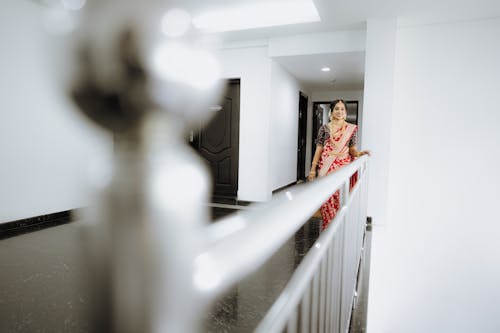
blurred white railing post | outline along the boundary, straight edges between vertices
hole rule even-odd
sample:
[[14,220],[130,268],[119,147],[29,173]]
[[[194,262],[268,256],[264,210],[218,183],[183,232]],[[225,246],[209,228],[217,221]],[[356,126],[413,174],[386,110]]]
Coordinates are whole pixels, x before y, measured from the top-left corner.
[[[57,50],[64,55],[58,65],[63,73],[64,89],[80,111],[97,124],[113,134],[115,151],[109,182],[100,184],[101,188],[95,195],[96,203],[84,213],[85,226],[82,231],[82,247],[90,273],[88,285],[91,291],[91,331],[136,332],[195,332],[201,330],[201,320],[208,302],[199,291],[195,277],[195,260],[204,244],[203,227],[209,220],[208,207],[210,184],[208,172],[198,156],[189,148],[184,138],[187,128],[194,123],[201,124],[210,117],[209,107],[218,101],[221,86],[217,62],[207,49],[198,46],[196,33],[192,32],[188,38],[180,38],[190,30],[189,13],[169,10],[169,3],[155,0],[132,1],[110,0],[87,0],[80,12],[76,30],[68,33],[65,50]],[[179,18],[188,24],[179,24]],[[187,30],[180,31],[180,25]]]
[[114,172],[109,187],[99,196],[100,204],[90,208],[87,217],[98,224],[88,227],[85,240],[92,243],[84,244],[90,257],[90,265],[93,275],[102,277],[93,281],[91,288],[104,294],[93,293],[96,315],[91,319],[96,328],[105,328],[115,332],[194,332],[199,330],[200,321],[193,315],[205,311],[193,284],[193,262],[201,244],[198,232],[209,220],[207,208],[200,203],[208,201],[208,176],[200,161],[183,142],[178,120],[159,114],[152,114],[145,117],[136,131],[118,135],[115,142]]

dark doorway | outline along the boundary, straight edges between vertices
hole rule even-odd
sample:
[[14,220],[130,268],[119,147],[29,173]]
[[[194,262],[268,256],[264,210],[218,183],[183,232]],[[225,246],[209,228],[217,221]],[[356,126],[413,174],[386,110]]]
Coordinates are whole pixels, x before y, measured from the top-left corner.
[[298,132],[298,137],[297,160],[297,181],[305,180],[305,172],[306,150],[306,142],[307,120],[307,113],[308,97],[301,92],[299,92]]
[[239,137],[239,119],[240,97],[240,79],[229,79],[227,83],[225,92],[219,104],[221,108],[216,113],[210,122],[204,127],[191,137],[191,144],[206,161],[210,169],[213,181],[213,190],[212,197],[217,197],[236,198],[238,186]]
[[[319,128],[324,124],[328,123],[329,119],[328,120],[329,113],[332,107],[331,101],[327,101],[323,102],[313,102],[313,119],[312,134],[313,132],[311,162],[314,155],[316,149],[316,145],[315,141]],[[353,124],[358,125],[358,101],[347,101],[346,99],[347,115],[346,121]]]

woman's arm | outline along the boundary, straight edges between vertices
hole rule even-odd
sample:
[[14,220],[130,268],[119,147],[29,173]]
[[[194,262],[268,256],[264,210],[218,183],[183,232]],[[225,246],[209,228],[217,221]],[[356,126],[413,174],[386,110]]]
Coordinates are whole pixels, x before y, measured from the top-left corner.
[[349,147],[349,151],[350,155],[357,158],[363,155],[368,155],[370,156],[371,154],[369,150],[359,151],[357,149],[356,145],[354,145]]
[[316,168],[323,149],[323,146],[318,144],[317,146],[316,144],[316,148],[312,163],[310,172],[309,173],[308,180],[313,180],[316,176]]

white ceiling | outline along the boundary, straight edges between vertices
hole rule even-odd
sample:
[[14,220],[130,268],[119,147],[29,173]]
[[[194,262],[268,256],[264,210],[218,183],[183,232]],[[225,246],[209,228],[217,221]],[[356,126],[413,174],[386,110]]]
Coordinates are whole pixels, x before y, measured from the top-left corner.
[[[290,73],[297,78],[306,86],[313,91],[333,90],[362,90],[364,81],[364,65],[365,61],[364,52],[345,52],[343,53],[334,53],[277,57],[273,58],[285,68]],[[322,72],[320,68],[327,66],[331,68],[331,72]]]
[[[365,29],[367,19],[397,17],[399,24],[428,23],[459,20],[470,20],[479,18],[500,17],[500,0],[313,0],[321,18],[321,22],[300,24],[277,27],[256,29],[242,31],[222,33],[218,35],[225,41],[233,41],[256,40],[268,38],[318,32],[360,29]],[[313,90],[350,90],[363,88],[364,68],[364,52],[358,53],[307,55],[280,57],[274,58],[293,75],[306,86]],[[194,14],[205,10],[237,3],[254,3],[268,0],[168,0],[172,5],[182,7]],[[322,65],[329,65],[333,70],[330,74],[325,74],[319,70]],[[333,87],[331,83],[332,78],[336,80]]]

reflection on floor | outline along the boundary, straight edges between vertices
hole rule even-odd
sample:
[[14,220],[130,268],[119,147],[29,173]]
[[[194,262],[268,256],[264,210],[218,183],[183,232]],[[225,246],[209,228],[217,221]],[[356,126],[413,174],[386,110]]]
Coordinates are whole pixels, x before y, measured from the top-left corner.
[[[82,273],[81,268],[76,265],[78,255],[75,245],[78,241],[76,229],[78,222],[71,223],[0,240],[0,332],[59,332],[88,332],[89,328],[83,312],[88,302],[88,296],[81,292],[75,282]],[[223,297],[216,302],[205,320],[205,331],[210,332],[251,332],[274,302],[307,252],[319,235],[319,219],[312,218],[285,244],[272,257],[266,264],[253,274],[247,277]],[[354,313],[351,332],[364,332],[366,309],[362,305],[363,301],[360,293],[358,300],[358,307]],[[214,207],[213,216],[222,217],[235,211],[228,208]],[[362,313],[356,317],[356,312],[360,308]],[[363,283],[367,285],[367,279],[362,279]]]
[[205,328],[207,332],[252,332],[270,308],[284,288],[298,265],[319,236],[320,219],[312,218],[290,239],[257,271],[247,277],[223,297],[214,304],[212,311],[206,319]]
[[[266,264],[253,274],[249,276],[214,304],[212,311],[205,321],[205,328],[207,332],[252,332],[257,325],[267,312],[282,291],[298,265],[319,236],[319,227],[322,219],[312,217],[296,232],[295,236],[288,240],[271,258]],[[371,226],[368,226],[365,236],[365,245],[359,269],[357,297],[354,306],[349,333],[366,333],[366,322],[370,255],[371,237]],[[232,212],[228,211],[218,211],[215,216],[223,216]]]
[[79,262],[76,244],[78,244],[77,222],[74,222],[0,240],[0,332],[89,332],[88,325],[83,314],[88,302],[88,297],[77,285],[78,278],[82,273],[81,267],[75,263]]

